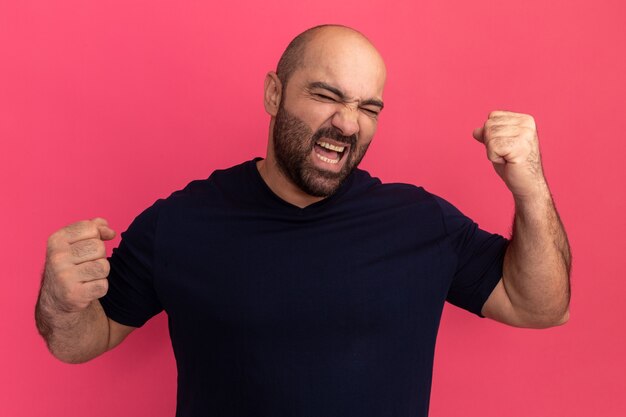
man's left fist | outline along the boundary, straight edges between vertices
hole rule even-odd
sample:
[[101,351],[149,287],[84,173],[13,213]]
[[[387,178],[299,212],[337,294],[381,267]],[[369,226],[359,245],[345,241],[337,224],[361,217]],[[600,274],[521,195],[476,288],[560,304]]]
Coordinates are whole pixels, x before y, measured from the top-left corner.
[[473,134],[474,138],[485,145],[488,158],[492,163],[497,173],[504,181],[514,196],[520,198],[533,197],[548,190],[546,184],[542,169],[536,125],[532,116],[525,114],[503,111],[492,111],[483,127],[474,129]]

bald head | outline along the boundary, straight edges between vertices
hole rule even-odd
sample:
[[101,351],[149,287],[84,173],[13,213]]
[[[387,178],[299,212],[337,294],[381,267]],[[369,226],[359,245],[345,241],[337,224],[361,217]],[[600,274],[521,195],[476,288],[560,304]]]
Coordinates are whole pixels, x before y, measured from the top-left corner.
[[371,60],[374,64],[379,66],[384,76],[386,71],[382,58],[376,49],[364,35],[353,29],[345,26],[337,25],[321,25],[309,29],[303,32],[294,38],[283,53],[278,63],[276,73],[284,88],[295,71],[316,59],[315,56],[329,49],[336,49],[340,46],[350,49],[359,48],[362,53],[366,53],[372,56]]

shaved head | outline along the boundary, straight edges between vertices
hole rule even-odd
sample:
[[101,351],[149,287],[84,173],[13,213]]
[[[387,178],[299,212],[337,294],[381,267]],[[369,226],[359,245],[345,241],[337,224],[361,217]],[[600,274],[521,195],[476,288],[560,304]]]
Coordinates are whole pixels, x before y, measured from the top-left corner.
[[[295,37],[289,44],[281,56],[276,69],[276,74],[285,88],[292,74],[300,67],[304,64],[308,45],[319,35],[324,34],[332,34],[345,36],[347,35],[361,39],[371,45],[371,42],[362,34],[354,29],[345,26],[332,24],[324,24],[308,29]],[[372,49],[375,49],[372,44]]]

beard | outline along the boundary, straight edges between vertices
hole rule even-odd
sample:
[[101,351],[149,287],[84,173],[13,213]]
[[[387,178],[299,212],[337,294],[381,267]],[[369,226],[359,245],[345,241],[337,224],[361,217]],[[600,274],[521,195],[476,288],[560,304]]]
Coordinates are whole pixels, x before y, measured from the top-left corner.
[[[278,167],[296,186],[309,195],[317,197],[327,197],[335,193],[352,171],[361,161],[369,147],[369,143],[357,146],[357,135],[345,136],[337,129],[333,127],[321,128],[314,132],[300,119],[284,109],[281,102],[275,118],[273,133],[273,148]],[[349,145],[341,159],[345,158],[342,169],[338,172],[327,171],[318,168],[311,163],[310,156],[317,141],[324,137]]]

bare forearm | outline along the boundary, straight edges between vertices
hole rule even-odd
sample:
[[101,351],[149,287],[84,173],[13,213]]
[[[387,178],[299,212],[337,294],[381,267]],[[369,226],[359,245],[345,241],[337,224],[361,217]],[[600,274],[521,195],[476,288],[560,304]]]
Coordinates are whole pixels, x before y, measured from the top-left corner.
[[503,283],[512,305],[520,317],[526,322],[535,324],[539,326],[560,324],[567,320],[570,295],[569,276],[571,261],[570,250],[566,234],[546,185],[542,190],[531,198],[515,198],[516,212],[514,222],[512,240],[506,253],[504,262]]
[[100,304],[97,300],[92,301],[88,307],[78,312],[68,312],[57,309],[49,295],[42,291],[37,304],[35,314],[37,327],[40,333],[46,341],[49,349],[55,357],[65,362],[72,363],[82,363],[94,358],[105,352],[109,345],[109,325],[108,320]]
[[490,113],[484,125],[474,130],[473,137],[485,145],[488,158],[514,197],[516,210],[513,229],[513,236],[505,255],[502,280],[498,283],[483,306],[482,312],[485,316],[513,326],[540,328],[561,324],[567,321],[570,292],[569,282],[570,252],[566,235],[556,210],[543,172],[536,124],[534,118],[527,114],[497,110]]

